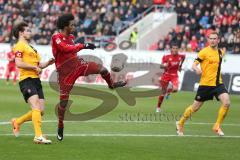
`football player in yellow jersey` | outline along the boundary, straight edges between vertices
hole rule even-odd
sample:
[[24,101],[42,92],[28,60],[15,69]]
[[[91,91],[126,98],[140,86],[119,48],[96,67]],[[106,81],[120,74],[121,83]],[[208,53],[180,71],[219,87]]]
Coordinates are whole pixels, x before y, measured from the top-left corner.
[[14,26],[12,32],[18,41],[13,49],[16,58],[15,59],[16,65],[19,69],[20,73],[20,79],[19,83],[20,89],[26,102],[31,106],[32,110],[20,117],[12,120],[13,132],[15,136],[18,136],[19,134],[20,125],[27,121],[32,120],[34,128],[35,133],[34,142],[40,144],[50,144],[51,140],[46,139],[43,135],[41,129],[41,117],[43,113],[44,109],[44,96],[41,83],[39,76],[41,73],[42,69],[54,63],[54,59],[50,59],[50,60],[44,63],[40,63],[40,57],[38,53],[29,43],[31,36],[31,31],[26,22],[20,22]]
[[[202,76],[201,77],[195,100],[192,105],[189,106],[185,111],[183,115],[177,123],[176,121],[177,133],[179,136],[183,135],[183,129],[185,121],[190,117],[192,113],[198,111],[205,101],[209,100],[213,100],[214,96],[216,99],[221,101],[221,106],[219,110],[217,120],[214,126],[213,125],[213,130],[216,134],[220,136],[225,136],[220,126],[224,119],[229,109],[230,105],[230,100],[229,95],[222,81],[221,70],[221,66],[222,58],[224,54],[223,51],[218,48],[219,38],[218,33],[213,31],[209,35],[208,40],[210,45],[204,48],[199,52],[198,56],[194,62],[192,68],[197,74]],[[200,64],[201,69],[197,67]]]

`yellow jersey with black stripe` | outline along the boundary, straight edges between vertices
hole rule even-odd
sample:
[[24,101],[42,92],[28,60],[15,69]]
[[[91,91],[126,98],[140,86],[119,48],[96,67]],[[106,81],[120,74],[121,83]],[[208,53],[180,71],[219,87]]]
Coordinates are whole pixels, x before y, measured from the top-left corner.
[[[27,64],[33,65],[34,66],[38,66],[40,62],[41,59],[40,56],[34,48],[27,43],[23,41],[18,41],[15,45],[13,49],[16,58],[22,58],[22,61]],[[20,81],[21,81],[25,79],[30,77],[31,78],[39,78],[39,76],[37,72],[33,70],[30,70],[19,68],[20,76]]]
[[222,81],[221,68],[222,58],[224,54],[224,53],[222,50],[218,49],[213,49],[213,48],[209,46],[204,48],[198,53],[198,56],[195,61],[194,63],[200,63],[202,73],[199,85],[202,86],[216,86],[223,83]]

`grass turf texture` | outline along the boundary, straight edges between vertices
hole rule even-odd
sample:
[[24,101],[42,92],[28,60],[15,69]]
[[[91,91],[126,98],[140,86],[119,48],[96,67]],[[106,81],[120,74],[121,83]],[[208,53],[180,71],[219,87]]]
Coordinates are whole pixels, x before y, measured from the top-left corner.
[[[37,160],[48,159],[58,160],[73,159],[84,159],[88,160],[93,159],[135,159],[162,159],[166,160],[171,159],[175,160],[210,159],[228,160],[235,159],[240,159],[239,149],[240,139],[239,109],[240,100],[239,95],[231,96],[231,108],[229,114],[224,122],[223,129],[227,137],[217,137],[211,130],[212,126],[216,119],[220,103],[213,101],[206,102],[199,112],[193,115],[192,119],[185,125],[185,137],[175,137],[175,122],[174,118],[179,116],[184,110],[194,99],[195,93],[187,92],[180,92],[176,94],[172,94],[169,100],[165,100],[162,106],[163,113],[161,118],[158,116],[156,120],[149,118],[151,114],[154,114],[157,101],[157,97],[147,98],[138,98],[136,106],[129,106],[119,98],[119,104],[114,110],[96,119],[85,122],[69,122],[65,123],[65,136],[63,142],[58,142],[55,137],[57,124],[54,110],[55,106],[58,101],[58,94],[49,87],[47,83],[43,84],[46,100],[46,104],[43,127],[43,131],[53,141],[53,145],[37,145],[32,143],[33,135],[33,130],[32,123],[26,123],[21,128],[21,133],[20,137],[16,138],[12,135],[10,124],[6,123],[13,117],[17,117],[25,113],[29,110],[29,106],[25,103],[19,90],[18,86],[6,85],[4,81],[0,81],[0,147],[0,160],[12,160],[16,159],[20,160],[31,159]],[[74,103],[71,109],[72,113],[82,113],[96,108],[101,101],[91,98],[80,96],[71,96]],[[116,91],[111,91],[102,86],[90,86],[93,88],[111,93],[117,96]]]

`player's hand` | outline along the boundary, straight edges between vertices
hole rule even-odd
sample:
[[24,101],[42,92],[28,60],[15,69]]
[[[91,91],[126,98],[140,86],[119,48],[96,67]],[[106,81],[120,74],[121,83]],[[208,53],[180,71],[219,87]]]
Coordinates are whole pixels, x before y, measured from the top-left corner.
[[84,45],[84,49],[89,49],[93,50],[97,48],[96,47],[94,44],[90,43],[85,43]]
[[160,64],[160,68],[163,68],[164,69],[168,67],[168,64],[166,63],[162,64]]
[[42,69],[41,68],[36,66],[34,69],[37,73],[37,74],[41,74],[42,73]]
[[51,65],[55,63],[55,59],[54,58],[50,58],[48,62],[48,65]]
[[197,75],[201,75],[202,73],[203,72],[199,69],[195,70],[195,71]]

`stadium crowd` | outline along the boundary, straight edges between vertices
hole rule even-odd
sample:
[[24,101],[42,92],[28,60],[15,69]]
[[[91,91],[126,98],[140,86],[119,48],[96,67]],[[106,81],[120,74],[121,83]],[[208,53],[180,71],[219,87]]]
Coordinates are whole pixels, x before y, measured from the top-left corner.
[[180,1],[172,0],[171,3],[175,5],[175,10],[177,13],[177,27],[173,29],[168,33],[166,37],[160,39],[158,43],[156,48],[159,50],[169,50],[171,41],[177,41],[180,47],[181,51],[198,51],[206,45],[207,41],[207,35],[212,29],[217,31],[221,36],[220,47],[234,54],[240,54],[240,5],[240,0],[198,0]]
[[[76,15],[77,37],[82,37],[86,35],[93,35],[97,37],[108,36],[115,36],[126,22],[130,22],[137,17],[149,7],[152,3],[140,5],[140,0],[41,0],[37,1],[33,0],[0,0],[0,42],[11,42],[12,40],[10,35],[12,27],[15,21],[26,20],[32,29],[33,37],[32,43],[43,45],[50,44],[51,35],[56,31],[56,19],[60,14],[70,12]],[[210,29],[215,29],[222,35],[220,46],[221,47],[233,53],[240,53],[240,19],[239,0],[190,0],[186,1],[168,0],[154,0],[151,2],[158,4],[163,4],[167,5],[171,4],[175,5],[175,10],[177,13],[177,27],[171,30],[166,37],[160,39],[155,48],[159,50],[168,50],[170,46],[171,41],[177,41],[182,51],[198,51],[206,45],[206,36]],[[81,38],[79,41],[83,41]]]
[[135,0],[124,0],[126,1],[118,0],[41,0],[37,1],[33,0],[0,0],[0,42],[10,42],[11,40],[10,34],[13,24],[17,20],[21,20],[23,19],[27,21],[32,29],[33,36],[33,43],[45,45],[50,43],[51,36],[56,30],[55,26],[58,15],[71,12],[76,16],[77,25],[77,33],[79,38],[85,35],[107,36],[116,35],[118,31],[124,23],[124,22],[132,20],[149,7],[147,4],[141,5]]

